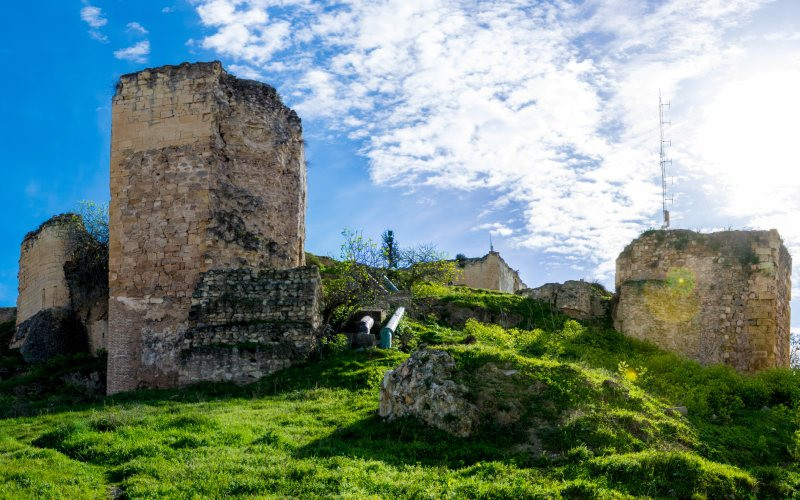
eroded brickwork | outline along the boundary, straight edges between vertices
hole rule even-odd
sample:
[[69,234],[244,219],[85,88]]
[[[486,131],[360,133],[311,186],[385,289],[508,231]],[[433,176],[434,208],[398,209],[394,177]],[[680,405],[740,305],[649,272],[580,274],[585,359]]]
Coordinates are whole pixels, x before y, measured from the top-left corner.
[[111,197],[110,218],[109,393],[143,387],[169,387],[194,382],[196,371],[180,369],[186,334],[190,328],[189,313],[194,295],[205,274],[212,270],[290,268],[304,265],[306,177],[300,120],[294,112],[283,105],[273,88],[257,82],[236,79],[226,73],[218,62],[160,67],[121,77],[112,105]]
[[215,270],[204,273],[194,292],[189,317],[189,325],[181,346],[179,377],[185,380],[222,380],[240,383],[252,382],[268,374],[289,366],[299,359],[304,359],[314,349],[315,338],[308,333],[320,328],[321,278],[317,267],[301,267],[288,270]]
[[519,277],[518,273],[505,262],[498,252],[493,251],[481,258],[470,258],[456,261],[458,274],[453,284],[468,286],[472,288],[479,288],[502,291],[508,293],[514,293],[526,287]]
[[791,270],[791,258],[777,231],[729,231],[705,234],[682,230],[650,231],[630,244],[617,259],[616,278],[618,302],[614,312],[615,327],[627,335],[652,342],[664,348],[708,364],[723,363],[745,372],[789,366]]

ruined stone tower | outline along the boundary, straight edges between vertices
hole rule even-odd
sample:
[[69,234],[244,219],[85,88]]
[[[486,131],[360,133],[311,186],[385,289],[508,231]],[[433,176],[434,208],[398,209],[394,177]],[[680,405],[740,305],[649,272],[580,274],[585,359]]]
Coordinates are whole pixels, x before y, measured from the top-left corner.
[[616,282],[618,302],[614,312],[615,328],[629,336],[641,339],[707,364],[723,363],[745,372],[789,366],[791,270],[791,258],[777,231],[728,231],[706,234],[683,230],[649,231],[628,245],[618,258],[616,265]]
[[107,296],[105,267],[89,259],[87,264],[82,258],[88,240],[94,241],[84,227],[80,217],[74,214],[63,214],[46,220],[38,229],[27,234],[21,245],[19,265],[16,331],[11,343],[11,348],[19,348],[24,358],[30,362],[41,362],[58,355],[86,351],[93,353],[106,348],[107,318]]
[[144,387],[170,387],[202,380],[248,381],[285,366],[307,354],[312,345],[314,329],[318,327],[319,273],[313,268],[297,268],[304,265],[306,175],[300,118],[282,103],[274,88],[261,83],[238,79],[226,73],[218,62],[159,67],[120,77],[113,100],[111,160],[109,354],[108,393]]
[[71,215],[54,217],[43,223],[38,229],[27,234],[22,243],[20,253],[20,263],[18,276],[19,290],[17,301],[17,326],[43,310],[53,308],[70,308],[70,300],[69,291],[63,267],[69,256],[68,242],[64,227],[70,223]]

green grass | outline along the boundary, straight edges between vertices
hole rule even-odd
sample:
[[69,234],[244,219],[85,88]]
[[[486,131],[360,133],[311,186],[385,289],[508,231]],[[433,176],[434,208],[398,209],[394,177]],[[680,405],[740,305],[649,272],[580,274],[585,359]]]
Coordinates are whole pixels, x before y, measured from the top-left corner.
[[[259,496],[266,497],[625,498],[642,497],[713,498],[785,498],[800,495],[800,471],[796,463],[800,382],[795,371],[777,370],[747,377],[722,367],[705,368],[599,325],[584,325],[535,308],[525,318],[531,329],[506,329],[469,320],[460,330],[432,318],[409,319],[406,326],[418,343],[446,350],[457,360],[457,381],[469,386],[468,397],[482,409],[483,423],[471,438],[458,438],[410,419],[386,423],[376,416],[379,386],[385,371],[399,365],[408,355],[395,350],[339,353],[307,365],[290,368],[244,387],[225,384],[203,384],[173,391],[138,391],[98,400],[84,399],[59,389],[45,390],[0,420],[0,498],[94,497],[162,498]],[[443,294],[472,307],[521,309],[519,296],[449,289]],[[33,383],[57,386],[55,374],[70,364],[64,360],[0,386],[0,398],[14,397],[14,388]],[[677,404],[689,407],[688,418],[664,410]]]

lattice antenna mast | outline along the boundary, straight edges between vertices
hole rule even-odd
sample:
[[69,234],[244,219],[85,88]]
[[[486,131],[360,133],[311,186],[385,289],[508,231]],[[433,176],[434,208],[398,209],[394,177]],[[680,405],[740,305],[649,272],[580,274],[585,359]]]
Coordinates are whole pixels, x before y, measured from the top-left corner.
[[671,140],[665,138],[665,126],[671,124],[665,118],[664,109],[670,107],[670,102],[663,103],[661,93],[659,90],[659,107],[660,129],[660,141],[659,158],[662,180],[662,204],[663,220],[662,229],[668,229],[670,225],[670,214],[667,208],[667,203],[668,199],[671,201],[671,198],[668,198],[667,186],[667,166],[672,164],[672,160],[666,157],[666,148],[671,146]]

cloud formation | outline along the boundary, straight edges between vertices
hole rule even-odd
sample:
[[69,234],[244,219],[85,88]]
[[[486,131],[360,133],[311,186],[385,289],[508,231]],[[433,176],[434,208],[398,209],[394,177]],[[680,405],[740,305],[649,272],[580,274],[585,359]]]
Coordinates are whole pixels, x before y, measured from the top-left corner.
[[102,27],[106,25],[108,21],[102,14],[102,10],[96,6],[86,5],[81,9],[80,13],[81,19],[85,22],[92,28],[98,28]]
[[149,33],[147,29],[145,29],[142,25],[137,22],[131,22],[126,25],[127,32],[140,35],[145,35]]
[[150,53],[150,44],[148,40],[143,40],[129,47],[117,50],[114,52],[114,56],[118,59],[128,60],[133,62],[142,63],[146,62]]
[[102,43],[108,43],[108,38],[99,29],[106,25],[108,21],[103,15],[102,10],[98,7],[87,4],[80,10],[80,18],[89,25],[90,29],[88,32],[91,38]]
[[[501,224],[516,245],[541,251],[554,259],[577,258],[594,268],[593,277],[609,279],[617,252],[643,229],[660,225],[657,101],[659,90],[680,103],[673,107],[673,140],[682,147],[674,151],[677,183],[675,222],[699,229],[745,224],[755,227],[779,226],[791,246],[800,253],[800,233],[790,215],[800,211],[800,176],[788,172],[790,156],[783,156],[792,141],[782,135],[770,142],[772,155],[761,145],[744,157],[720,136],[719,127],[734,127],[741,121],[726,115],[728,95],[777,93],[792,98],[776,81],[785,81],[788,90],[800,84],[800,49],[783,73],[761,81],[738,83],[743,63],[755,57],[751,42],[736,34],[768,0],[689,2],[684,0],[571,2],[554,0],[533,3],[521,0],[347,0],[342,2],[301,0],[199,0],[196,7],[201,21],[210,31],[200,44],[236,62],[236,73],[256,78],[266,74],[288,91],[287,99],[306,118],[321,120],[360,143],[375,183],[494,192],[494,211],[516,209],[522,216]],[[770,135],[763,122],[771,117],[757,115],[763,101],[753,102],[749,131]],[[754,180],[752,167],[767,158],[776,166]],[[796,38],[781,36],[774,39],[787,44]],[[788,181],[777,180],[780,173],[789,174]],[[728,94],[717,92],[733,84]]]

